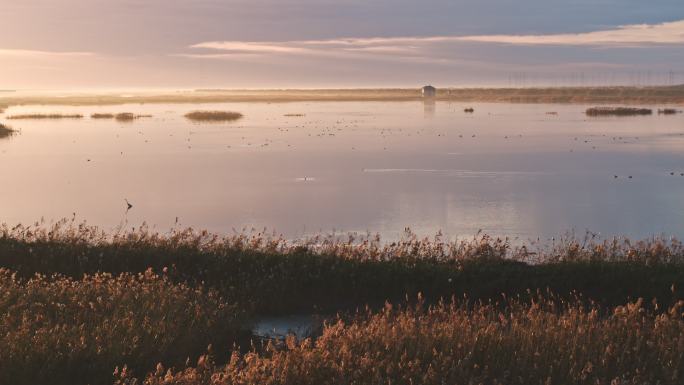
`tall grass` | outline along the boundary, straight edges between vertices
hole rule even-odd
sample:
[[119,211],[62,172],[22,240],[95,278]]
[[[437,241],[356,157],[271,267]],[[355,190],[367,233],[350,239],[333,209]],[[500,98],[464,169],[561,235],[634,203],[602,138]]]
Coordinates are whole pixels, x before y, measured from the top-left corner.
[[9,119],[14,120],[25,119],[35,120],[50,119],[82,119],[84,115],[78,114],[21,114],[19,115],[11,115],[6,118]]
[[224,122],[238,120],[244,116],[240,113],[236,112],[222,111],[193,111],[185,115],[186,118],[192,121],[199,122]]
[[228,304],[214,291],[170,282],[166,277],[156,275],[149,271],[139,274],[124,274],[117,276],[105,273],[85,276],[79,279],[36,275],[26,280],[5,269],[0,269],[0,380],[1,384],[100,384],[111,383],[113,369],[125,363],[137,370],[150,370],[158,361],[180,366],[189,355],[198,355],[211,342],[229,345],[242,326],[242,313],[233,305]]
[[341,319],[326,326],[321,337],[315,340],[297,341],[291,336],[284,345],[270,344],[264,353],[233,354],[226,365],[216,365],[210,355],[201,356],[196,365],[179,370],[167,369],[161,364],[142,381],[136,380],[129,370],[118,371],[116,384],[175,385],[231,385],[404,384],[441,385],[445,384],[568,385],[580,384],[631,385],[653,384],[676,385],[684,383],[684,302],[679,302],[670,308],[656,313],[645,309],[641,300],[611,309],[606,316],[602,309],[577,302],[569,302],[539,297],[531,303],[514,300],[499,304],[478,304],[471,306],[465,301],[396,309],[388,305],[384,310],[346,322]]
[[574,290],[603,304],[612,305],[634,298],[670,298],[670,286],[675,282],[677,295],[684,297],[684,247],[678,240],[653,239],[636,242],[618,238],[607,240],[569,238],[549,245],[512,246],[507,240],[480,236],[467,240],[449,242],[440,237],[420,238],[408,232],[400,242],[384,243],[377,237],[348,238],[318,237],[295,242],[258,232],[221,236],[207,232],[188,229],[161,234],[143,227],[132,231],[108,233],[84,224],[63,221],[51,226],[0,226],[0,265],[15,270],[21,276],[29,277],[37,272],[48,275],[58,273],[77,278],[85,274],[108,272],[113,274],[143,272],[149,268],[159,271],[167,267],[169,279],[194,285],[203,283],[230,298],[238,298],[256,314],[290,314],[294,312],[323,312],[398,299],[421,292],[430,300],[466,293],[474,300],[496,298],[503,292],[510,295],[525,294],[528,289],[548,289],[564,295]]
[[[0,383],[108,384],[115,367],[118,384],[379,384],[680,384],[684,366],[684,303],[676,301],[684,295],[684,245],[677,240],[656,238],[635,242],[624,239],[568,238],[548,244],[513,245],[507,240],[480,235],[464,241],[444,241],[440,235],[421,239],[408,231],[400,242],[384,243],[377,237],[316,237],[295,242],[256,231],[225,236],[187,229],[161,234],[144,227],[128,231],[108,232],[66,219],[53,225],[0,226],[0,267],[0,291]],[[315,340],[275,342],[246,351],[237,348],[228,360],[228,351],[237,341],[243,349],[249,347],[242,335],[246,316],[341,311],[342,316],[327,325]],[[350,317],[348,312],[366,304],[369,310]],[[215,347],[213,355],[201,355],[209,344]],[[460,298],[459,302],[444,303],[441,298]],[[186,360],[200,356],[196,366]]]

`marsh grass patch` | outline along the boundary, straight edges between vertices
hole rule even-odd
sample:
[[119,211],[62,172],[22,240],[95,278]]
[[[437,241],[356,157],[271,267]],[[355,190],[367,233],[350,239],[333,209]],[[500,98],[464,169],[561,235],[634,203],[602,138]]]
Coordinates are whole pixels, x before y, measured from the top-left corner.
[[116,114],[108,113],[95,113],[90,115],[91,119],[114,119],[115,115]]
[[14,120],[43,120],[56,119],[54,120],[63,119],[82,119],[84,116],[81,114],[22,114],[18,115],[12,115],[7,117],[7,119]]
[[116,113],[118,114],[110,113],[95,113],[90,116],[92,120],[93,119],[100,120],[111,119],[115,120],[119,122],[131,122],[141,118],[149,118],[153,115],[144,115],[136,114],[128,112],[123,113]]
[[235,305],[225,301],[216,291],[172,282],[165,276],[155,274],[150,270],[137,274],[125,273],[118,275],[99,273],[78,278],[36,275],[28,279],[18,277],[14,272],[0,267],[0,345],[0,384],[62,384],[111,383],[111,374],[115,367],[124,364],[137,371],[153,369],[159,361],[180,366],[189,355],[199,355],[209,343],[229,344],[246,325],[242,311]]
[[10,127],[0,123],[0,138],[5,138],[10,136],[14,134],[16,131]]
[[586,115],[594,117],[601,116],[635,116],[652,115],[654,110],[647,108],[622,107],[593,107],[586,110]]
[[[618,376],[626,381],[618,384],[681,384],[684,338],[684,290],[684,244],[673,238],[632,241],[625,238],[598,239],[593,235],[557,239],[551,244],[512,245],[509,240],[479,234],[471,239],[448,241],[440,234],[422,239],[407,230],[400,240],[390,243],[381,242],[379,236],[325,235],[294,241],[260,230],[223,236],[205,231],[179,228],[163,234],[144,226],[132,230],[106,231],[71,220],[50,225],[0,226],[0,267],[0,298],[0,338],[0,384],[67,384],[106,383],[115,371],[117,384],[134,384],[133,376],[147,377],[144,384],[339,384],[415,383],[428,384],[459,383],[459,379],[478,379],[472,383],[539,384],[608,384]],[[247,343],[231,353],[213,351],[192,364],[206,344],[230,349],[230,332],[242,329],[242,313],[254,317],[282,314],[338,314],[312,340],[269,341],[265,348]],[[352,313],[367,304],[369,310]]]
[[411,384],[434,385],[450,384],[569,385],[607,384],[620,385],[654,384],[673,385],[682,383],[684,328],[682,313],[684,301],[680,301],[658,313],[649,311],[641,299],[608,309],[602,309],[580,300],[565,302],[548,295],[540,295],[530,302],[504,298],[496,302],[470,304],[465,300],[444,301],[429,307],[419,301],[417,305],[394,306],[389,304],[379,311],[360,311],[351,320],[341,317],[327,321],[319,338],[298,340],[294,335],[279,343],[271,343],[262,351],[234,352],[225,364],[216,363],[211,352],[201,357],[194,366],[168,370],[163,365],[136,380],[130,373],[116,373],[119,385],[147,384],[152,385],[172,384],[215,385],[295,384],[299,385],[340,384],[372,385],[379,384]]
[[153,117],[150,115],[137,115],[133,113],[125,112],[127,113],[119,113],[114,116],[114,119],[119,122],[131,122],[138,119],[142,118],[146,118]]
[[240,112],[222,111],[193,111],[186,114],[185,118],[194,122],[227,122],[239,120],[244,116]]

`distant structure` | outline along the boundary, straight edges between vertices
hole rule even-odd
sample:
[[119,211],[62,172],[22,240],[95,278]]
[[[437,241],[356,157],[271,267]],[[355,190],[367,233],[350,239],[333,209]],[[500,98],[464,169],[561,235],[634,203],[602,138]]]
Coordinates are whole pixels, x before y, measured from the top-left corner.
[[422,87],[422,94],[424,98],[432,98],[436,96],[436,88],[430,85],[429,85]]

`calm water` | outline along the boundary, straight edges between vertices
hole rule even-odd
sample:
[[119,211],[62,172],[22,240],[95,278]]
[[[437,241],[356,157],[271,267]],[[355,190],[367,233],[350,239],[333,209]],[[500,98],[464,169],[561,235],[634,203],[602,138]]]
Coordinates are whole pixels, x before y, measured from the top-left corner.
[[[473,236],[477,231],[526,239],[562,235],[570,231],[641,237],[684,234],[684,154],[684,115],[586,119],[583,105],[534,105],[392,102],[319,102],[311,103],[187,105],[139,105],[88,107],[56,107],[26,106],[10,108],[4,115],[41,112],[81,113],[106,112],[133,112],[155,116],[130,123],[100,120],[10,121],[21,134],[0,141],[0,221],[12,224],[72,217],[111,229],[123,223],[130,227],[146,222],[164,232],[176,223],[224,232],[246,228],[267,228],[293,238],[320,232],[378,232],[386,239],[398,238],[406,226],[425,236],[441,230],[450,237]],[[219,124],[192,124],[182,114],[195,109],[236,110],[246,115],[238,122]],[[126,213],[125,197],[135,206]],[[475,108],[473,115],[462,112],[468,105]],[[290,118],[284,114],[306,114]]]

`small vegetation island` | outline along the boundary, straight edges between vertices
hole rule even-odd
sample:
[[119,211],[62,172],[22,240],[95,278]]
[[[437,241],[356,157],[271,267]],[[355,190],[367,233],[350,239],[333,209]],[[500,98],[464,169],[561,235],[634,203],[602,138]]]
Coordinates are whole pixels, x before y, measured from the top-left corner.
[[90,115],[91,119],[114,119],[120,122],[131,122],[137,119],[144,118],[148,118],[153,116],[151,115],[140,115],[128,112],[123,113],[119,113],[115,114],[111,113],[95,113]]
[[1,123],[0,124],[0,139],[8,137],[15,133],[15,130],[8,126]]
[[594,107],[586,110],[586,115],[591,116],[627,116],[648,115],[652,115],[654,110],[647,108],[621,107]]
[[116,115],[117,114],[109,113],[95,113],[90,115],[91,119],[114,119]]
[[186,114],[185,116],[188,120],[196,122],[225,122],[234,121],[242,118],[243,116],[240,112],[220,111],[194,111]]
[[7,116],[7,119],[14,120],[36,120],[59,119],[82,119],[84,116],[81,114],[63,114],[54,113],[50,114],[25,114],[13,115]]
[[658,110],[658,114],[667,115],[672,115],[682,113],[682,110],[680,110],[672,108],[663,108],[665,109],[660,109]]
[[[565,239],[549,245],[512,245],[508,240],[479,235],[467,241],[447,242],[439,236],[425,240],[407,232],[401,241],[383,244],[378,238],[344,239],[322,236],[295,242],[257,232],[225,236],[189,229],[160,234],[146,228],[111,234],[90,226],[64,220],[52,226],[0,226],[0,341],[0,384],[307,384],[462,383],[463,378],[484,384],[681,384],[684,371],[684,245],[677,240],[653,239],[635,242],[624,239]],[[261,318],[292,314],[316,314],[321,321],[306,335],[272,338],[256,335],[252,326]]]

